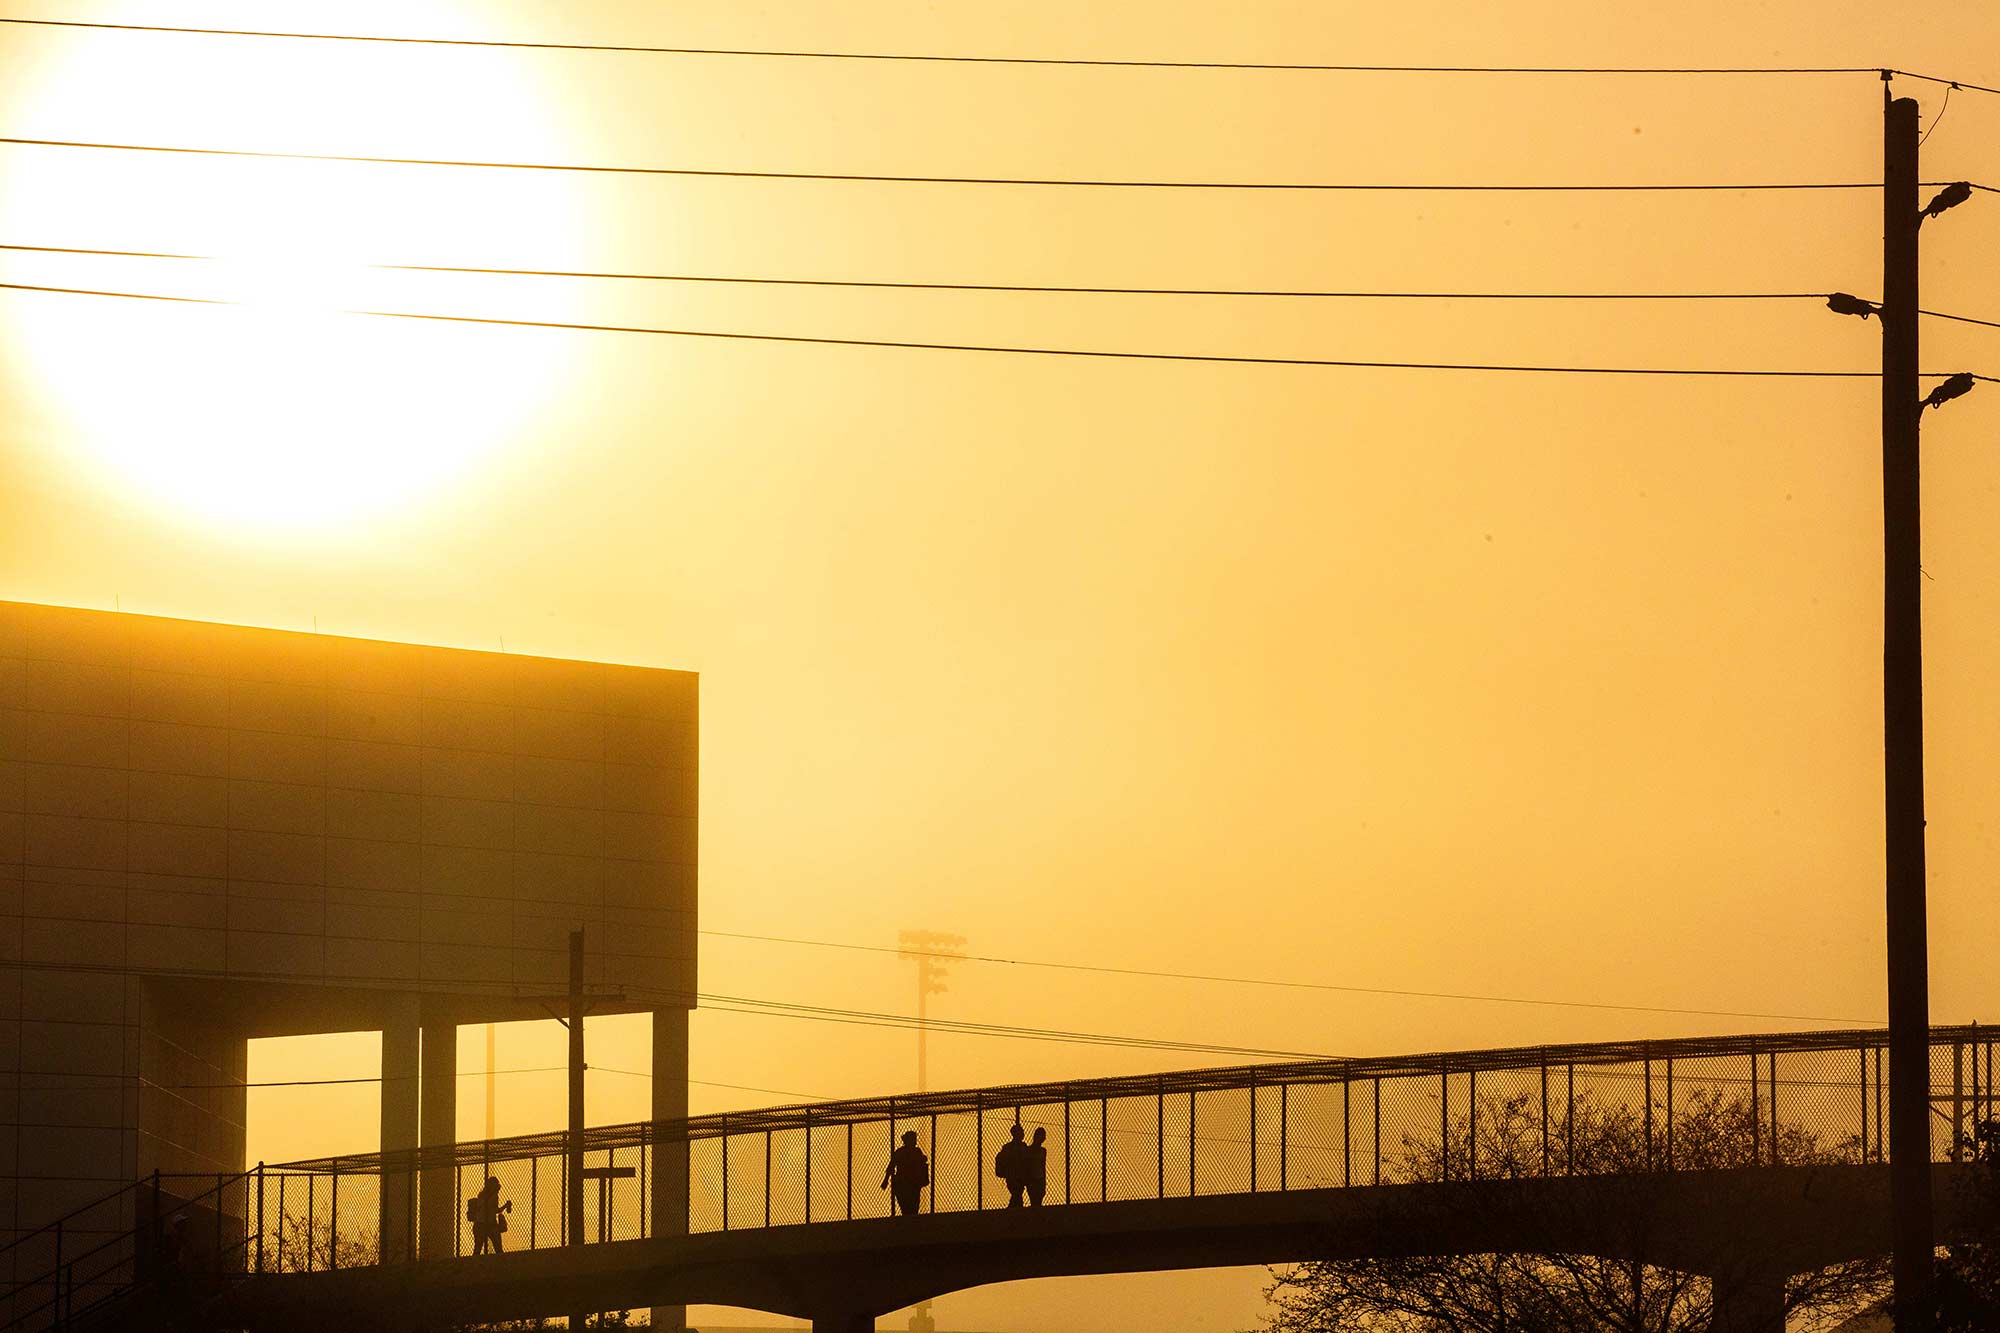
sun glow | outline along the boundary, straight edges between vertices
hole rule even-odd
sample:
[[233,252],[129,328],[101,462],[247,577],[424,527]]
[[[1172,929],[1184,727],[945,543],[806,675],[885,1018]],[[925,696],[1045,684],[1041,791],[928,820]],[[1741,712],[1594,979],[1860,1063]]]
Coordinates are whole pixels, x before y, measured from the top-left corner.
[[[48,286],[183,296],[226,303],[210,306],[15,292],[0,303],[7,339],[50,423],[49,446],[95,457],[108,482],[202,525],[274,534],[337,531],[444,492],[514,442],[565,383],[570,350],[562,335],[400,320],[355,312],[519,313],[562,320],[561,292],[501,290],[496,279],[455,280],[376,268],[396,262],[502,263],[575,254],[582,211],[558,182],[503,173],[16,147],[0,159],[0,241],[199,254],[201,261],[9,254],[6,280]],[[24,137],[362,153],[571,156],[526,73],[502,53],[415,64],[402,51],[319,43],[158,45],[159,39],[104,38],[47,47],[6,108]],[[398,17],[437,30],[474,32],[477,15],[409,4]],[[90,18],[132,18],[113,7]]]

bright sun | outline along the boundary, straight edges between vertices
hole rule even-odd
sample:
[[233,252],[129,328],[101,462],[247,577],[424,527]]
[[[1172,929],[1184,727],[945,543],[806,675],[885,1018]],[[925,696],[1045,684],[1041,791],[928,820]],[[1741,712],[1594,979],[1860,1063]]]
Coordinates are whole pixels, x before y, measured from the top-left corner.
[[[501,279],[426,277],[371,267],[389,263],[525,264],[573,257],[583,228],[562,182],[537,174],[15,147],[0,162],[0,242],[204,254],[212,261],[9,255],[10,282],[205,297],[240,305],[200,306],[17,292],[0,296],[0,320],[53,428],[51,447],[94,454],[113,483],[199,523],[292,533],[341,529],[437,494],[516,439],[564,383],[572,335],[380,318],[344,312],[373,309],[514,314],[563,319],[560,291],[497,287]],[[469,158],[574,157],[523,69],[506,53],[476,51],[417,63],[398,47],[102,34],[49,44],[5,104],[22,137]],[[476,17],[443,4],[400,7],[405,29],[477,34]],[[145,20],[134,14],[97,11],[89,18]]]

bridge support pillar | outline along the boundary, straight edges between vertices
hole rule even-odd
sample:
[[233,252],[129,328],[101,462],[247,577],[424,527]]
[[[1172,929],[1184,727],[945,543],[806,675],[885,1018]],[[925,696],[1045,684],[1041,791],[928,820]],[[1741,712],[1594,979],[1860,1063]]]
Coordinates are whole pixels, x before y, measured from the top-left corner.
[[[686,1119],[688,1112],[688,1011],[683,1008],[663,1008],[652,1011],[652,1119],[656,1123]],[[655,1142],[650,1160],[649,1233],[654,1236],[679,1236],[687,1234],[688,1162],[686,1141]],[[652,1327],[662,1333],[680,1333],[687,1328],[685,1306],[655,1306],[652,1310]]]
[[[383,1020],[381,1057],[380,1112],[380,1151],[386,1154],[416,1149],[419,1142],[419,1093],[421,1014],[417,995],[391,995]],[[380,1242],[383,1262],[398,1263],[412,1257],[414,1239],[415,1181],[409,1173],[388,1171],[385,1163],[380,1192]]]
[[[420,1141],[421,1148],[450,1147],[456,1144],[456,1081],[457,1027],[448,1017],[427,1013],[422,1027]],[[457,1174],[451,1166],[434,1166],[423,1169],[419,1183],[419,1254],[424,1259],[452,1257],[461,1213],[457,1198]]]
[[1713,1328],[1716,1333],[1786,1333],[1785,1295],[1786,1275],[1772,1272],[1731,1272],[1712,1277],[1714,1309]]

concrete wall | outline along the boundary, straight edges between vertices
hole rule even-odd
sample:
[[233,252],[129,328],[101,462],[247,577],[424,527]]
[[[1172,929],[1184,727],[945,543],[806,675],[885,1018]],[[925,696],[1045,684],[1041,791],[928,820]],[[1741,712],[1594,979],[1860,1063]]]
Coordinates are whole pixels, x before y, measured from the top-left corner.
[[242,1164],[244,1102],[241,1083],[248,1037],[383,1027],[420,1008],[427,1025],[543,1016],[537,999],[563,989],[568,932],[585,929],[590,987],[626,995],[598,1011],[685,1008],[695,985],[697,687],[694,674],[443,649],[0,602],[0,1228],[29,1225],[152,1169],[214,1171]]

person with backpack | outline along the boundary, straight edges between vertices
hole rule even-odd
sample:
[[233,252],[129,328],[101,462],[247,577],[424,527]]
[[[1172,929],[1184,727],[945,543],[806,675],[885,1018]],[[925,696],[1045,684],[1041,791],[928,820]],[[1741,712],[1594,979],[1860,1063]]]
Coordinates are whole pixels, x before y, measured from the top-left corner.
[[501,1237],[507,1226],[506,1213],[511,1211],[511,1200],[502,1205],[499,1198],[500,1183],[496,1177],[490,1176],[481,1190],[467,1201],[466,1216],[472,1227],[475,1257],[490,1251],[496,1254],[505,1252]]
[[1023,1193],[1026,1183],[1026,1145],[1023,1141],[1023,1127],[1017,1122],[1011,1127],[1009,1140],[998,1149],[994,1161],[994,1173],[1007,1186],[1009,1210],[1023,1205]]
[[891,1154],[882,1182],[882,1188],[890,1189],[893,1183],[892,1193],[896,1209],[904,1216],[914,1216],[920,1209],[922,1191],[930,1182],[928,1159],[919,1146],[916,1131],[905,1131],[902,1136],[902,1145]]

